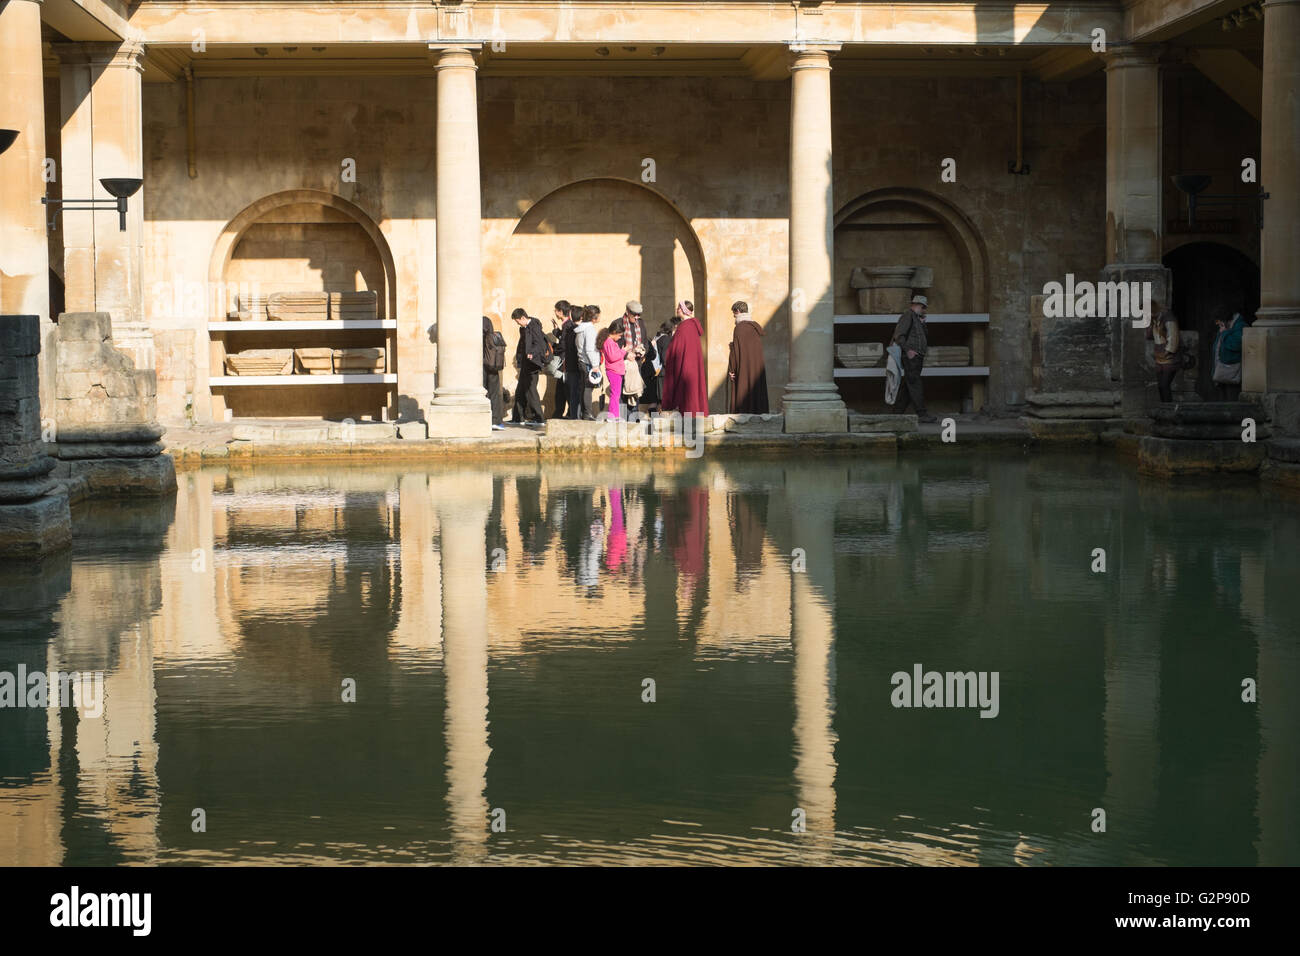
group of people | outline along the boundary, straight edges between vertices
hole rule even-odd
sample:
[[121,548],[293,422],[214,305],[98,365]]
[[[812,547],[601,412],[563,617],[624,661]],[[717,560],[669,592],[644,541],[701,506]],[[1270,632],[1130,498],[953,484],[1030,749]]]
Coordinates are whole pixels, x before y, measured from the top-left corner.
[[[1195,367],[1195,360],[1180,334],[1179,322],[1175,314],[1161,302],[1153,301],[1151,305],[1152,318],[1146,334],[1154,343],[1153,349],[1157,375],[1157,388],[1161,402],[1173,402],[1173,382],[1179,372]],[[1219,400],[1234,401],[1240,396],[1242,377],[1242,335],[1247,324],[1241,312],[1236,312],[1229,318],[1221,317],[1215,320],[1216,334],[1211,350],[1212,367],[1211,375]]]
[[[519,307],[510,316],[520,332],[513,363],[518,372],[510,424],[540,426],[545,418],[538,382],[544,374],[555,381],[551,418],[596,421],[598,396],[604,395],[607,417],[618,420],[644,409],[648,412],[708,413],[707,379],[703,345],[704,330],[689,299],[677,302],[673,319],[663,323],[651,337],[639,301],[627,301],[623,314],[606,328],[601,326],[601,308],[596,305],[579,306],[562,299],[555,304],[549,333],[538,319]],[[750,317],[748,304],[740,300],[731,306],[735,325],[728,368],[729,412],[763,414],[769,411],[761,326]],[[499,376],[505,365],[506,341],[488,316],[483,316],[484,385],[492,405],[493,429],[505,428],[504,397]]]

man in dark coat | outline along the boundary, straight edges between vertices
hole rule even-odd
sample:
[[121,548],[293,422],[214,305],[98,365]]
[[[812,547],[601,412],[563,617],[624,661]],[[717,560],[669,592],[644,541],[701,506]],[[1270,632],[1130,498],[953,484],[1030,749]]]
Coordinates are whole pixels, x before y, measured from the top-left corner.
[[734,414],[768,414],[769,406],[762,339],[763,330],[749,315],[748,305],[741,300],[731,306],[735,324],[731,346],[728,373],[731,395],[729,411]]
[[512,415],[512,424],[542,425],[543,412],[537,389],[538,374],[543,366],[546,349],[545,334],[539,320],[528,315],[524,309],[518,308],[512,312],[512,317],[520,331],[515,360],[518,376]]
[[936,422],[936,418],[928,413],[925,404],[921,380],[921,375],[928,346],[925,319],[928,307],[927,298],[921,295],[915,295],[908,309],[901,314],[890,340],[900,346],[903,354],[902,369],[904,381],[891,412],[898,414],[905,413],[910,399],[915,406],[919,422]]

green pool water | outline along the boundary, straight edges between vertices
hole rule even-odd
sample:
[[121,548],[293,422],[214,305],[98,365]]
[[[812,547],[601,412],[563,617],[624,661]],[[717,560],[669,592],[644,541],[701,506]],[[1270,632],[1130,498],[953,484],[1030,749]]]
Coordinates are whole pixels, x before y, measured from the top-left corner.
[[982,456],[955,452],[894,460],[586,462],[444,468],[311,466],[181,472],[176,498],[152,503],[97,502],[76,507],[73,552],[40,565],[0,566],[0,674],[61,671],[103,676],[74,706],[0,706],[0,864],[236,863],[1207,864],[1300,864],[1296,736],[1300,727],[1300,500],[1242,480],[1167,484],[1136,477],[1129,462],[1093,453]]

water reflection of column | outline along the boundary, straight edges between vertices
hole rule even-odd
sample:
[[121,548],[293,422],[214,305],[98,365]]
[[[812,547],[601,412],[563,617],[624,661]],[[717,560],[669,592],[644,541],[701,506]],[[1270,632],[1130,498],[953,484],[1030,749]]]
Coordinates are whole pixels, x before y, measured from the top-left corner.
[[[1106,787],[1102,805],[1110,818],[1120,809],[1128,818],[1129,832],[1150,826],[1158,798],[1160,682],[1160,658],[1159,635],[1151,626],[1133,625],[1146,618],[1130,606],[1133,601],[1146,600],[1151,588],[1136,575],[1119,579],[1120,601],[1106,624],[1104,645],[1105,693],[1104,727],[1105,741]],[[1155,557],[1144,545],[1142,524],[1125,524],[1119,566],[1124,569],[1152,567]],[[1127,484],[1122,514],[1140,514],[1136,484]]]
[[490,748],[488,736],[488,644],[486,564],[486,520],[492,501],[492,482],[490,472],[464,473],[432,476],[429,490],[439,509],[443,638],[446,691],[446,751],[449,815],[454,857],[458,863],[476,862],[486,856],[489,819],[485,789]]
[[804,550],[806,571],[791,574],[791,636],[794,654],[795,742],[795,778],[800,806],[806,813],[806,843],[818,857],[829,853],[835,836],[835,734],[833,726],[834,614],[835,585],[834,564],[834,520],[836,507],[844,489],[843,475],[800,475],[787,471],[792,547]]
[[398,480],[400,536],[400,613],[391,643],[394,648],[404,651],[439,648],[441,642],[442,612],[440,582],[440,556],[433,548],[435,528],[434,501],[430,492],[428,475],[421,473],[402,474]]

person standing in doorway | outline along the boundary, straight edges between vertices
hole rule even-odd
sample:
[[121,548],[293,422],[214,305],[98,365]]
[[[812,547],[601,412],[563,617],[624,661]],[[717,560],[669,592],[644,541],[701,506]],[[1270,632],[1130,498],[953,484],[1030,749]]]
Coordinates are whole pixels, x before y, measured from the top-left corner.
[[735,322],[728,369],[728,378],[731,392],[729,411],[734,414],[768,414],[769,407],[763,347],[763,329],[750,317],[748,304],[740,300],[732,305],[733,318]]
[[537,391],[538,374],[544,366],[548,349],[541,324],[536,318],[530,317],[524,309],[518,308],[512,312],[512,317],[520,331],[515,360],[518,376],[513,407],[512,424],[541,425],[543,414]]
[[891,411],[896,414],[904,414],[910,402],[914,406],[920,422],[936,422],[936,417],[929,414],[925,404],[921,376],[928,347],[926,320],[928,309],[927,297],[916,294],[897,322],[891,338],[901,349],[904,381],[896,401]]
[[1242,370],[1242,334],[1246,323],[1241,313],[1234,313],[1231,319],[1220,321],[1221,331],[1216,339],[1214,347],[1213,380],[1217,387],[1220,399],[1226,401],[1236,401],[1240,397]]
[[483,363],[484,387],[491,405],[492,430],[504,430],[504,403],[499,373],[504,369],[507,346],[505,339],[496,329],[491,319],[487,316],[482,316],[483,328]]
[[1159,301],[1152,300],[1150,308],[1152,316],[1151,325],[1157,376],[1157,386],[1160,402],[1169,403],[1173,401],[1172,390],[1173,381],[1183,366],[1182,357],[1179,353],[1181,347],[1178,318]]

